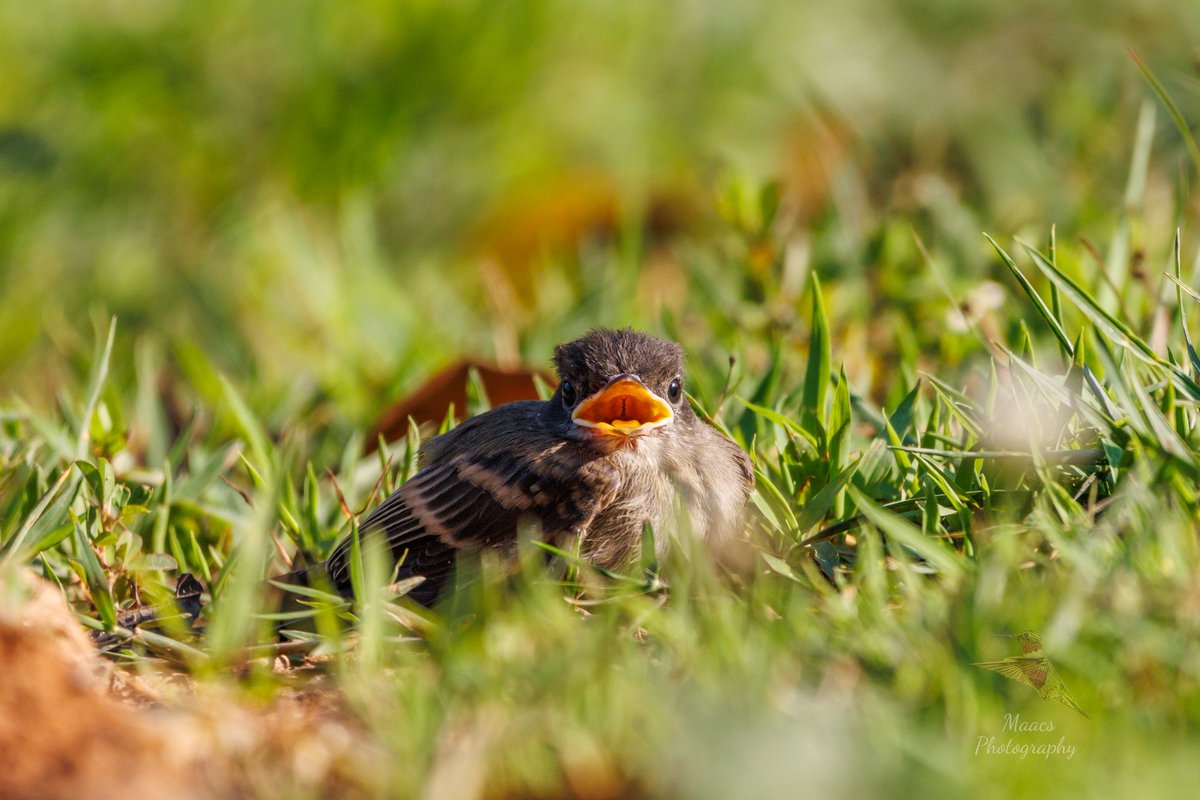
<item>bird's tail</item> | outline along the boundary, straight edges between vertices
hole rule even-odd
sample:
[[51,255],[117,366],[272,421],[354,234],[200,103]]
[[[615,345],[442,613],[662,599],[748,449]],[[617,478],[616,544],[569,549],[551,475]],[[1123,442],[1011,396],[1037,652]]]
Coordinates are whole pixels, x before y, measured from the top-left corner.
[[[308,564],[301,553],[293,562],[291,571],[271,579],[275,593],[274,599],[270,604],[280,615],[275,624],[276,631],[291,627],[306,628],[309,623],[304,618],[312,614],[311,598],[314,593],[306,590],[326,590],[328,583],[323,563]],[[310,603],[305,603],[306,598],[310,599]],[[297,590],[289,590],[293,586]]]
[[292,586],[309,586],[311,582],[310,579],[310,567],[303,566],[282,575],[272,579],[276,583]]
[[1091,718],[1073,699],[1070,694],[1065,692],[1058,697],[1058,698],[1063,704],[1075,710],[1087,719]]

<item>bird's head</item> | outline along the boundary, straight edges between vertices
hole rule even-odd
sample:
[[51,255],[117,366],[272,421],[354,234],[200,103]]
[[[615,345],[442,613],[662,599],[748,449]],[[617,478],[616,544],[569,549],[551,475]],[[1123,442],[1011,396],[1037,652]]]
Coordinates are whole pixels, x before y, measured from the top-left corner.
[[1016,634],[994,634],[1003,637],[1016,639],[1023,653],[1033,652],[1042,649],[1042,645],[1040,635],[1036,632],[1027,630]]
[[640,437],[669,435],[677,425],[690,423],[694,416],[683,390],[683,349],[674,342],[629,330],[598,329],[579,339],[555,348],[555,363],[561,381],[550,404],[568,420],[569,435],[611,447],[634,446]]
[[1017,641],[1023,652],[1031,652],[1042,649],[1042,645],[1040,635],[1033,631],[1024,631],[1013,636]]

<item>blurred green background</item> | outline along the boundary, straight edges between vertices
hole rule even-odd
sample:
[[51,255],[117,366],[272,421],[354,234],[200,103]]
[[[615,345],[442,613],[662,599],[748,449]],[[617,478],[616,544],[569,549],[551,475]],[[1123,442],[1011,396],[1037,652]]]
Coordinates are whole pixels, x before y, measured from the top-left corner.
[[[128,605],[151,567],[138,548],[196,572],[212,589],[218,656],[248,631],[262,570],[224,582],[237,558],[269,560],[267,530],[322,554],[347,527],[338,500],[366,503],[383,463],[363,462],[360,435],[392,401],[459,356],[546,367],[552,346],[596,325],[633,325],[677,337],[690,353],[689,388],[757,456],[759,516],[774,509],[775,563],[738,592],[673,571],[671,603],[635,593],[581,621],[554,585],[497,611],[489,623],[386,652],[407,670],[402,681],[364,656],[332,667],[386,753],[371,766],[399,787],[418,786],[440,768],[442,731],[483,730],[501,791],[588,772],[604,756],[655,796],[797,795],[1020,793],[1163,795],[1193,784],[1200,703],[1197,396],[1184,333],[1190,302],[1163,278],[1181,228],[1184,282],[1200,286],[1198,162],[1130,50],[1158,76],[1192,131],[1200,124],[1200,3],[1179,0],[695,2],[285,2],[130,0],[0,3],[0,539],[36,542],[41,565],[89,620],[106,596]],[[956,534],[962,552],[937,580],[915,579],[904,546],[864,528],[820,554],[807,534],[866,505],[866,500],[925,503],[911,546]],[[1003,654],[992,632],[1039,625],[1093,723],[969,664]],[[1100,413],[1108,464],[1068,492],[1056,474],[987,468],[956,450],[990,446],[992,426],[1030,434],[1017,447],[1095,448]],[[975,735],[996,730],[1009,708],[1057,717],[1080,760],[974,758]],[[1016,257],[1044,300],[1056,304],[1046,277],[1060,266],[1088,295],[1063,302],[1061,343],[982,235],[986,230]],[[986,497],[1035,487],[1028,509],[946,507],[955,489]],[[101,487],[50,502],[82,457]],[[110,513],[102,470],[134,501],[127,528]],[[1035,266],[1010,236],[1046,249],[1057,225],[1055,267]],[[1071,399],[1088,364],[1103,411]],[[954,450],[915,460],[885,448],[891,441]],[[813,330],[833,354],[806,377]],[[732,392],[765,406],[749,413],[721,389],[733,353]],[[112,363],[96,350],[115,314],[119,321]],[[93,544],[118,577],[83,569]],[[814,322],[813,297],[824,297],[829,330]],[[391,467],[389,481],[409,474],[414,452]],[[1060,403],[1079,419],[1037,418]],[[831,423],[807,450],[801,431]]]
[[[906,346],[939,353],[948,368],[962,355],[945,325],[950,302],[997,268],[980,231],[1043,242],[1057,220],[1062,237],[1108,243],[1127,206],[1152,207],[1130,231],[1131,245],[1165,261],[1173,228],[1197,213],[1183,142],[1154,101],[1127,50],[1138,50],[1195,117],[1200,4],[1167,0],[1060,2],[605,2],[294,2],[80,2],[0,3],[0,383],[39,406],[56,396],[73,364],[82,371],[98,324],[120,317],[117,370],[132,371],[139,341],[148,360],[200,376],[216,370],[251,379],[259,408],[306,409],[328,401],[336,417],[361,425],[423,376],[458,353],[545,365],[551,345],[594,325],[633,324],[676,333],[699,357],[719,361],[732,349],[759,368],[770,340],[788,336],[808,269],[832,283],[840,348],[857,386],[878,384],[876,360]],[[1126,197],[1140,120],[1152,146],[1144,188]],[[915,339],[897,342],[888,325],[858,325],[892,316],[912,320]],[[911,232],[917,232],[938,269],[929,270]]]

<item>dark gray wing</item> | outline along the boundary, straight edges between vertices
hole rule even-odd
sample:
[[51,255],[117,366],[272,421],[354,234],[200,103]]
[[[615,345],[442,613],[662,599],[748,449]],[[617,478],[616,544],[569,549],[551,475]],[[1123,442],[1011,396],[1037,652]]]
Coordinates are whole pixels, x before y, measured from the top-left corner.
[[[401,580],[419,575],[427,579],[410,594],[413,599],[426,604],[435,600],[452,576],[458,551],[490,548],[509,553],[515,550],[518,526],[526,519],[537,524],[548,538],[585,531],[595,515],[611,501],[620,483],[616,471],[587,448],[557,436],[540,421],[537,403],[515,403],[480,416],[431,442],[426,454],[427,465],[372,512],[360,527],[365,534],[380,533],[385,537]],[[349,541],[343,541],[325,563],[330,578],[339,590],[349,593]]]

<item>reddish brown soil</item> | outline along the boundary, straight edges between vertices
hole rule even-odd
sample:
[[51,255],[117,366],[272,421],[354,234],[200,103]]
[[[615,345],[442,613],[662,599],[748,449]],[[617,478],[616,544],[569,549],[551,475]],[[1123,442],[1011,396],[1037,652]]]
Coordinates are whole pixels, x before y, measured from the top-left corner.
[[185,678],[157,683],[119,673],[99,657],[56,589],[28,575],[0,581],[4,599],[0,609],[0,700],[0,800],[48,800],[86,798],[168,797],[175,799],[273,796],[358,797],[383,793],[370,764],[379,754],[343,709],[334,692],[320,691],[287,694],[268,704],[250,703],[233,687],[195,687]]

